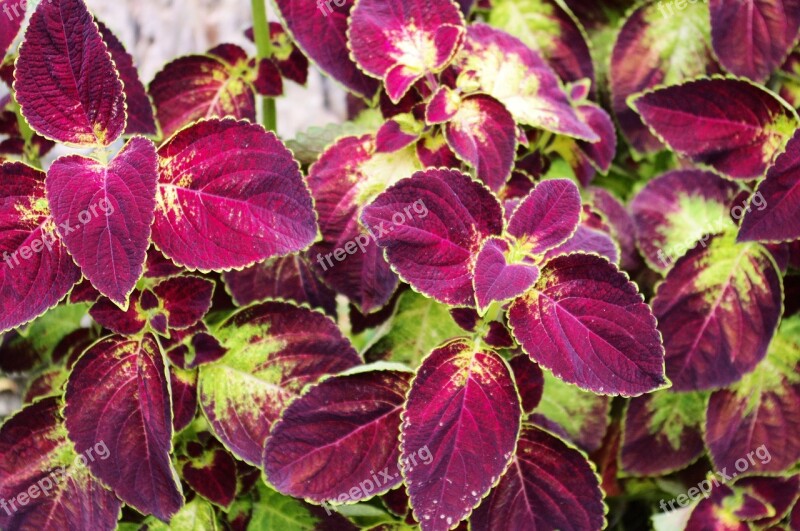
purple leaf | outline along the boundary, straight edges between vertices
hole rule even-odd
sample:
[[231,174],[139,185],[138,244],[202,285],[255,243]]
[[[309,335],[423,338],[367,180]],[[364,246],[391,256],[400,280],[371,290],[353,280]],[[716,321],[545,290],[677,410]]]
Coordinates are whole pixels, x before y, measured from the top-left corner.
[[798,124],[797,114],[794,110],[768,90],[745,80],[718,77],[710,79],[701,79],[648,92],[632,97],[630,103],[652,131],[677,153],[734,179],[750,179],[762,176],[789,139]]
[[215,285],[213,281],[195,275],[185,275],[164,280],[153,288],[153,292],[161,301],[167,317],[168,326],[173,329],[181,329],[191,327],[201,320],[211,308]]
[[85,276],[96,289],[122,307],[127,308],[129,296],[142,273],[154,218],[156,182],[157,178],[155,147],[151,141],[141,138],[133,138],[107,166],[77,154],[58,159],[50,167],[46,181],[47,197],[61,236],[66,246]]
[[504,239],[493,237],[486,240],[475,261],[473,283],[479,312],[485,312],[491,303],[497,301],[504,302],[515,298],[525,293],[538,280],[540,273],[539,268],[531,263],[519,262],[509,264],[507,257],[511,247]]
[[796,240],[800,237],[800,134],[795,134],[786,146],[786,150],[776,160],[774,165],[768,169],[766,179],[759,184],[748,205],[749,211],[745,213],[738,236],[738,241],[765,241],[772,242]]
[[15,39],[20,30],[25,17],[25,8],[20,8],[17,0],[0,0],[0,6],[2,6],[2,12],[8,16],[0,18],[0,60],[4,57]]
[[363,210],[361,221],[375,234],[378,245],[385,249],[386,258],[398,274],[416,290],[446,304],[470,306],[474,305],[471,266],[483,242],[487,237],[500,234],[502,227],[502,211],[497,199],[481,184],[454,170],[437,169],[420,172],[388,189]]
[[101,443],[106,443],[109,453],[108,459],[88,462],[92,474],[111,487],[124,502],[145,514],[151,514],[166,521],[184,505],[179,481],[170,459],[173,433],[171,403],[165,363],[156,339],[149,333],[140,338],[108,337],[95,344],[84,353],[74,367],[66,389],[64,413],[68,432],[77,452],[84,453]]
[[291,404],[273,428],[264,450],[263,464],[267,481],[282,493],[315,502],[350,503],[386,492],[403,482],[400,476],[398,439],[400,432],[401,415],[412,374],[406,372],[382,370],[330,377],[316,385]]
[[544,385],[544,378],[541,368],[535,363],[525,353],[516,355],[510,359],[509,364],[512,368],[517,388],[520,394],[523,412],[527,414],[532,412],[538,405],[542,396]]
[[[519,400],[509,368],[500,356],[491,351],[475,351],[468,342],[457,340],[436,349],[423,362],[409,392],[401,435],[403,471],[414,514],[424,531],[448,530],[467,517],[503,474],[512,458],[520,428],[521,412]],[[429,462],[410,462],[410,458],[420,454],[423,449],[431,458]]]
[[159,148],[159,182],[157,188],[157,207],[152,239],[165,255],[178,264],[203,270],[241,268],[277,255],[285,255],[305,248],[318,236],[311,196],[300,173],[298,164],[287,149],[275,136],[257,125],[228,119],[202,121],[181,131]]
[[181,475],[186,483],[205,498],[225,509],[230,509],[237,492],[236,461],[222,446],[219,442],[207,433],[201,433],[199,437],[208,437],[204,445],[194,440],[188,442],[189,450],[186,456],[179,457]]
[[667,381],[664,375],[664,352],[653,315],[634,284],[605,259],[591,255],[574,254],[555,258],[544,267],[539,281],[526,295],[514,301],[508,312],[509,323],[516,339],[533,360],[552,371],[558,377],[583,389],[602,394],[636,396],[665,386]]
[[142,312],[139,301],[141,294],[137,289],[131,295],[129,304],[127,310],[122,310],[119,306],[109,299],[105,297],[100,298],[91,308],[89,313],[96,322],[102,326],[116,333],[124,335],[133,335],[143,330],[147,323],[147,316]]
[[123,133],[126,124],[125,97],[121,80],[99,31],[83,0],[61,0],[39,3],[29,23],[16,65],[14,89],[23,114],[32,128],[43,136],[61,142],[78,145],[109,145]]
[[565,179],[541,181],[514,211],[508,225],[508,233],[521,241],[532,254],[539,255],[567,241],[576,231],[581,215],[581,200],[579,191],[573,182]]

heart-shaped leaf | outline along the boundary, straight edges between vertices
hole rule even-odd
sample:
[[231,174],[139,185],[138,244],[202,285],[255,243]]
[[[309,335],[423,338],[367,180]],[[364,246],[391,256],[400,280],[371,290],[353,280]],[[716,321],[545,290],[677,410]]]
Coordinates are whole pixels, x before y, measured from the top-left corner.
[[500,238],[493,237],[485,241],[475,263],[473,283],[479,312],[484,312],[493,301],[507,301],[523,294],[538,280],[540,272],[539,268],[532,264],[523,262],[509,264],[507,258],[510,247],[506,241]]
[[[472,306],[474,302],[471,266],[485,238],[500,234],[502,227],[502,211],[497,199],[484,186],[455,170],[436,169],[419,172],[388,189],[363,210],[361,221],[375,234],[378,245],[385,249],[386,258],[400,276],[417,290],[446,304]],[[407,216],[405,212],[416,213]]]
[[477,509],[470,520],[470,527],[478,531],[503,531],[517,529],[516,525],[524,521],[527,529],[602,529],[605,524],[605,507],[598,477],[589,461],[582,453],[545,431],[533,426],[525,426],[522,431],[511,466],[497,485]]
[[760,183],[750,201],[739,231],[738,241],[788,241],[800,238],[800,134],[796,133],[788,143],[784,152],[776,160],[774,165],[768,170],[766,179]]
[[321,313],[282,302],[267,302],[243,309],[233,314],[216,329],[214,334],[228,351],[220,360],[200,367],[199,384],[199,396],[202,409],[217,438],[238,457],[253,465],[261,464],[263,447],[272,424],[280,415],[286,405],[299,395],[303,387],[327,374],[333,374],[361,364],[359,356],[338,329],[335,323]]
[[[466,341],[456,340],[433,351],[423,362],[409,392],[402,430],[402,448],[403,472],[415,517],[424,531],[449,530],[468,515],[504,473],[512,457],[520,430],[521,408],[511,372],[502,358],[492,351],[477,351]],[[410,461],[424,449],[431,458],[429,462]]]
[[153,240],[162,252],[178,264],[203,270],[241,268],[277,255],[283,255],[306,248],[317,236],[316,220],[310,193],[290,152],[275,136],[257,125],[229,119],[202,121],[180,132],[159,148],[159,178]]
[[682,155],[734,179],[750,179],[762,176],[783,148],[798,125],[798,117],[794,110],[768,90],[745,80],[728,78],[698,79],[697,80],[654,90],[630,97],[630,104],[639,114],[647,126],[673,150]]
[[282,493],[316,502],[330,501],[334,503],[353,502],[386,492],[401,483],[398,439],[400,432],[400,418],[412,373],[385,369],[330,377],[315,386],[291,404],[273,428],[264,450],[263,464],[267,481]]
[[733,2],[718,0],[709,0],[712,41],[715,53],[726,70],[736,75],[747,77],[758,82],[763,82],[781,65],[797,42],[800,29],[800,0],[748,0]]
[[580,193],[574,182],[564,179],[541,181],[522,201],[513,212],[508,224],[508,233],[518,239],[529,249],[531,254],[539,255],[567,241],[576,231],[581,215],[581,202]]
[[125,97],[121,80],[96,24],[83,0],[60,0],[39,3],[29,23],[16,65],[14,89],[23,114],[32,128],[41,135],[60,142],[78,145],[109,145],[122,134],[126,126]]
[[154,287],[153,292],[162,301],[163,309],[166,315],[168,326],[174,329],[182,329],[190,327],[200,321],[211,308],[215,285],[213,281],[195,275],[185,275],[165,280]]
[[4,309],[0,315],[0,331],[9,330],[32,320],[57,304],[81,278],[80,269],[75,265],[66,248],[58,236],[56,226],[50,214],[45,197],[45,173],[21,163],[5,163],[0,166],[0,250],[3,260],[0,264],[0,306]]
[[552,371],[556,376],[583,389],[602,394],[635,396],[666,386],[668,382],[664,375],[664,351],[653,315],[634,284],[614,266],[602,258],[592,255],[574,254],[555,258],[543,268],[538,282],[526,295],[514,301],[508,311],[508,320],[516,339],[533,360]]
[[667,375],[672,381],[675,390],[684,391],[711,389],[731,384],[753,369],[765,355],[781,316],[783,294],[781,276],[772,257],[766,248],[754,243],[736,244],[733,233],[711,239],[707,247],[697,247],[677,262],[658,289],[652,304],[666,348]]
[[77,452],[85,453],[103,442],[108,446],[109,458],[88,463],[91,473],[113,489],[124,502],[145,514],[151,514],[166,521],[184,505],[181,486],[170,458],[173,430],[170,392],[163,355],[154,336],[147,334],[140,338],[108,337],[96,343],[83,354],[73,369],[65,394],[65,424]]
[[135,138],[128,143],[107,166],[92,159],[77,155],[62,157],[51,164],[46,181],[47,197],[60,233],[70,253],[81,268],[84,275],[96,289],[122,307],[127,308],[128,298],[141,275],[150,241],[151,227],[154,217],[156,182],[156,152],[153,143],[143,138]]
[[109,445],[113,443],[113,439],[101,440],[88,449],[87,453],[79,455],[68,438],[59,414],[61,403],[60,397],[50,397],[27,406],[5,422],[0,430],[0,455],[2,459],[0,470],[0,497],[4,510],[0,511],[0,526],[6,529],[90,529],[103,531],[115,529],[120,513],[121,501],[88,472],[85,464],[103,461],[111,456]]

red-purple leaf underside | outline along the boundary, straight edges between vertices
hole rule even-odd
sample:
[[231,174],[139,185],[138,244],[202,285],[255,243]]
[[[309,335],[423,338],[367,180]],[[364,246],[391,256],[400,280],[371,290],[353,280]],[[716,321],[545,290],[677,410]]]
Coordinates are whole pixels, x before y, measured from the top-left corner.
[[30,21],[16,66],[14,88],[24,116],[33,129],[43,136],[65,143],[80,145],[109,145],[124,132],[126,124],[125,99],[122,83],[99,31],[83,0],[61,0],[39,3]]
[[[264,450],[263,464],[267,480],[282,493],[317,502],[328,501],[337,503],[358,501],[389,490],[402,482],[399,467],[399,451],[400,417],[412,374],[396,371],[372,371],[328,378],[314,387],[290,405],[273,428]],[[349,491],[354,488],[360,489],[352,498]]]
[[766,179],[759,184],[749,203],[749,211],[745,213],[738,236],[738,241],[787,241],[800,239],[800,134],[796,133],[788,143],[784,152],[776,160],[774,165],[768,170]]
[[[450,530],[471,512],[502,475],[512,457],[520,430],[521,410],[512,375],[504,361],[494,352],[475,351],[468,342],[454,341],[433,351],[423,362],[409,392],[402,430],[402,449],[403,471],[414,514],[424,531]],[[419,454],[431,456],[429,462],[420,462]]]
[[355,0],[341,0],[319,4],[305,0],[275,0],[275,4],[287,29],[301,50],[326,73],[349,90],[367,99],[371,99],[377,92],[380,83],[361,72],[351,58],[348,46],[347,31],[349,16]]
[[727,176],[738,179],[750,179],[763,176],[767,168],[789,139],[798,123],[797,113],[768,90],[745,80],[725,78],[702,79],[651,91],[634,97],[630,104],[639,114],[647,125],[676,152],[698,163],[706,165]]
[[523,429],[510,467],[498,484],[475,511],[470,520],[470,528],[476,531],[508,531],[524,529],[533,531],[557,529],[566,530],[602,529],[605,523],[603,496],[599,483],[599,479],[590,463],[582,453],[555,436],[537,427],[526,425]]
[[290,152],[273,133],[268,133],[258,125],[228,119],[202,121],[182,131],[159,148],[159,178],[153,240],[162,252],[178,264],[203,270],[240,268],[279,255],[285,255],[305,248],[317,237],[317,226],[310,193]]
[[184,505],[181,487],[170,459],[173,433],[171,403],[165,363],[156,339],[148,333],[139,339],[111,336],[96,343],[82,355],[73,369],[65,394],[65,409],[66,427],[77,451],[82,454],[103,441],[109,449],[109,459],[92,461],[88,465],[94,475],[113,489],[121,499],[144,514],[151,514],[166,521]]
[[534,284],[539,277],[540,272],[538,267],[530,263],[521,262],[509,264],[506,255],[509,250],[509,245],[504,239],[493,237],[485,241],[475,261],[473,283],[475,291],[477,306],[480,312],[484,312],[493,301],[507,301],[523,294]]
[[122,307],[127,307],[129,296],[142,273],[154,218],[157,164],[155,147],[151,141],[141,138],[133,138],[107,166],[92,159],[77,155],[60,158],[51,165],[46,181],[47,197],[56,223],[68,249],[85,276],[96,289]]
[[602,394],[636,396],[665,386],[667,381],[664,375],[664,351],[653,315],[633,283],[614,266],[602,258],[593,255],[573,254],[556,258],[547,263],[537,284],[525,295],[512,303],[508,313],[509,323],[516,338],[533,360],[552,371],[556,376],[583,389]]
[[0,314],[0,331],[6,331],[32,320],[57,304],[81,278],[80,270],[74,263],[56,232],[56,226],[50,215],[45,197],[45,173],[20,163],[6,163],[0,166],[0,251],[2,258],[0,265],[0,306],[3,310]]
[[712,43],[716,54],[724,68],[733,74],[746,77],[758,82],[763,82],[781,65],[797,42],[800,29],[800,0],[747,0],[731,2],[720,0],[710,0],[709,6],[710,12]]

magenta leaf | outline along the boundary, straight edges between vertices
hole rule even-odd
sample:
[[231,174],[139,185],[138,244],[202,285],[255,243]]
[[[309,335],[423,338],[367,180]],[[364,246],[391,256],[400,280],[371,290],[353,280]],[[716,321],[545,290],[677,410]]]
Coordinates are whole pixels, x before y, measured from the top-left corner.
[[68,438],[59,414],[61,405],[60,396],[40,400],[26,407],[5,421],[0,430],[0,454],[2,461],[0,468],[0,498],[3,502],[3,509],[0,513],[0,525],[5,529],[89,529],[102,531],[115,529],[120,515],[121,501],[89,473],[84,463],[101,461],[110,457],[110,449],[103,440],[89,448],[86,454],[79,455]]
[[102,326],[116,333],[124,335],[133,335],[143,330],[147,323],[147,319],[141,309],[139,301],[141,294],[137,289],[131,295],[129,304],[127,310],[122,310],[119,306],[109,299],[105,297],[100,298],[91,308],[89,313],[96,322]]
[[267,481],[282,493],[316,502],[347,503],[369,498],[388,491],[401,483],[398,438],[400,434],[401,415],[412,374],[393,370],[373,370],[327,378],[305,393],[288,407],[273,428],[265,447],[263,464]]
[[523,353],[515,356],[508,361],[513,371],[516,385],[520,395],[523,412],[527,414],[532,412],[538,405],[542,397],[544,385],[544,378],[541,368]]
[[356,0],[339,0],[335,2],[326,2],[319,4],[305,0],[276,0],[275,4],[287,29],[300,49],[326,73],[350,91],[366,99],[371,99],[378,90],[378,82],[362,73],[350,57],[350,52],[347,46],[347,32],[349,16]]
[[639,114],[647,126],[673,150],[697,163],[710,167],[726,176],[737,179],[759,178],[786,144],[799,123],[795,110],[768,90],[745,80],[717,77],[710,79],[702,79],[650,91],[631,97],[630,104]]
[[558,377],[583,389],[602,394],[635,396],[666,386],[668,382],[664,375],[664,351],[653,315],[634,284],[614,266],[602,258],[592,255],[574,254],[555,258],[543,268],[539,281],[526,295],[514,301],[508,312],[509,323],[516,339],[533,360],[551,371]]
[[499,235],[502,229],[502,213],[500,205],[488,189],[456,170],[435,169],[419,172],[388,189],[363,210],[361,221],[375,234],[378,245],[385,249],[386,258],[398,274],[416,290],[446,304],[472,306],[474,302],[471,266],[485,239],[490,236]]
[[[0,60],[5,56],[11,45],[15,40],[25,18],[24,11],[25,8],[20,8],[18,1],[12,0],[0,0],[0,6],[2,6],[2,12],[8,16],[0,17]],[[12,17],[12,9],[14,13]]]
[[203,270],[241,268],[277,255],[285,255],[305,248],[317,237],[317,226],[310,193],[304,182],[297,163],[288,150],[275,136],[257,125],[229,119],[202,121],[181,131],[159,148],[159,178],[153,240],[162,252],[178,264]]
[[391,100],[397,104],[415,82],[422,78],[439,72],[447,66],[462,45],[465,33],[463,17],[457,6],[450,0],[400,0],[396,6],[388,8],[382,0],[359,0],[355,5],[349,24],[348,35],[353,56],[360,68],[370,75],[384,80],[386,90]]
[[200,321],[210,309],[214,292],[215,284],[210,280],[195,275],[186,275],[165,280],[153,287],[153,292],[162,302],[167,319],[168,326],[173,329],[181,329],[190,327]]
[[579,190],[573,182],[565,179],[544,180],[537,185],[513,212],[508,225],[508,233],[518,239],[533,254],[542,254],[568,240],[576,231],[581,215],[581,200]]
[[510,300],[525,293],[538,280],[540,272],[538,267],[530,263],[520,262],[509,264],[507,257],[511,247],[504,239],[493,237],[486,240],[478,255],[475,263],[473,283],[479,312],[484,312],[492,302]]
[[[414,514],[424,531],[448,530],[467,517],[503,474],[512,458],[520,430],[521,414],[519,399],[510,370],[501,357],[492,351],[477,351],[466,341],[456,340],[433,351],[423,362],[409,392],[401,435],[403,471]],[[431,457],[426,462],[418,460],[424,453]]]
[[192,369],[204,364],[213,362],[222,357],[226,351],[220,344],[218,340],[210,334],[205,324],[202,321],[186,329],[170,330],[170,338],[162,338],[162,346],[171,363],[183,369]]
[[765,180],[760,183],[748,204],[748,210],[744,215],[738,237],[738,241],[769,241],[774,242],[796,240],[800,238],[800,134],[795,134],[786,146],[786,150],[776,160],[774,165],[769,169]]
[[697,246],[676,263],[659,286],[652,304],[665,344],[667,372],[675,390],[686,391],[718,388],[735,382],[752,370],[765,355],[781,315],[783,292],[780,273],[768,250],[756,243],[737,244],[732,233],[710,239],[706,247]]
[[85,276],[96,289],[122,307],[126,309],[129,296],[142,273],[150,238],[151,227],[154,217],[156,178],[156,153],[153,143],[143,138],[133,138],[108,165],[77,155],[60,158],[51,165],[46,181],[47,197],[61,236],[66,246]]
[[84,453],[101,443],[106,443],[109,453],[108,459],[88,462],[91,473],[113,489],[124,502],[145,514],[151,514],[166,521],[184,505],[181,487],[170,459],[173,433],[171,403],[165,363],[156,339],[149,333],[140,338],[108,337],[95,344],[84,353],[74,367],[66,388],[64,413],[68,432],[77,452]]
[[96,21],[104,41],[107,46],[124,86],[127,115],[127,123],[125,134],[130,135],[139,134],[151,136],[158,136],[158,127],[156,123],[152,104],[131,57],[117,37],[102,22]]
[[216,362],[201,366],[199,380],[200,405],[216,436],[234,455],[253,465],[261,464],[263,447],[272,424],[278,419],[285,406],[299,395],[304,386],[315,382],[325,375],[339,372],[361,364],[361,360],[347,339],[343,337],[335,323],[321,313],[282,302],[267,302],[243,309],[233,314],[216,329],[214,335],[227,350],[226,354]]
[[218,441],[212,437],[206,431],[198,435],[201,439],[208,438],[206,442],[188,441],[186,451],[187,455],[179,457],[179,465],[182,478],[199,494],[213,503],[225,509],[230,509],[237,492],[236,461]]
[[720,0],[711,0],[709,4],[712,41],[715,53],[726,70],[736,75],[747,77],[758,82],[763,82],[781,65],[797,42],[800,29],[800,3],[796,0],[746,0],[739,2],[728,2]]
[[169,367],[169,375],[170,389],[172,400],[173,423],[173,428],[176,433],[184,429],[190,425],[196,416],[198,404],[197,391],[197,371],[184,370],[176,367]]
[[73,262],[57,233],[57,227],[50,214],[45,197],[45,173],[21,163],[5,163],[0,166],[0,250],[3,260],[0,264],[0,306],[4,310],[0,314],[0,331],[9,330],[32,320],[57,304],[81,278],[80,270]]
[[99,31],[83,0],[60,0],[39,3],[30,21],[16,66],[14,88],[24,116],[32,128],[43,136],[64,143],[80,145],[109,145],[123,133],[126,124],[125,97],[121,80]]
[[[256,115],[254,87],[238,73],[243,65],[231,64],[217,55],[191,55],[179,58],[166,65],[155,77],[149,86],[149,92],[155,106],[157,118],[163,132],[164,138],[168,138],[185,126],[204,118],[223,118],[228,116],[255,121]],[[245,62],[247,58],[242,49]]]
[[475,511],[470,521],[470,528],[479,531],[501,531],[518,529],[517,524],[525,522],[525,529],[535,530],[558,529],[602,529],[605,525],[605,507],[598,477],[589,461],[582,453],[553,435],[537,427],[524,425],[511,465],[498,484]]

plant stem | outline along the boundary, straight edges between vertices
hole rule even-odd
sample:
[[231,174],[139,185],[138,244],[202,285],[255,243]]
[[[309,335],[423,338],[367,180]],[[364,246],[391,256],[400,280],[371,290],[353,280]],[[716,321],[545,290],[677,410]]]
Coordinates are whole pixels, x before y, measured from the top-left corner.
[[12,101],[14,111],[16,115],[19,132],[24,141],[24,157],[26,161],[33,166],[40,169],[42,168],[37,148],[33,144],[33,140],[34,132],[22,115],[20,107],[15,98],[13,98]]
[[[273,53],[269,26],[266,9],[266,0],[251,0],[253,16],[253,31],[256,45],[258,62],[265,59],[269,59]],[[262,98],[262,121],[265,128],[270,131],[276,131],[277,127],[277,123],[276,108],[274,98],[265,98]]]

